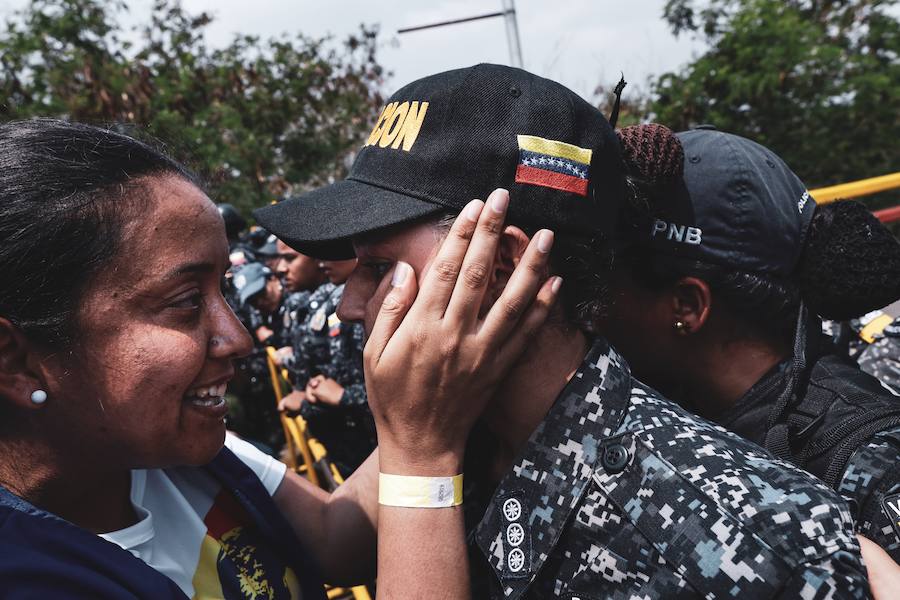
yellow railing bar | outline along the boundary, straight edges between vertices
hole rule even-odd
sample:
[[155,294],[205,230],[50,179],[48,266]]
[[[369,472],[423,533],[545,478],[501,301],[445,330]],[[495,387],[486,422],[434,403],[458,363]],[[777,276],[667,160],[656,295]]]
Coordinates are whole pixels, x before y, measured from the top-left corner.
[[840,199],[854,198],[900,187],[900,172],[890,174],[811,190],[809,191],[818,204],[825,204]]
[[[279,416],[283,428],[287,447],[287,465],[295,471],[304,473],[313,485],[319,486],[319,479],[314,467],[314,459],[308,443],[305,421],[299,416],[297,422],[281,412]],[[277,366],[275,360],[277,355],[274,347],[268,346],[266,350],[267,354],[267,363],[274,392],[276,404],[280,403],[283,396],[283,390],[282,383],[284,379]],[[297,449],[303,457],[304,465],[298,465],[296,459]]]

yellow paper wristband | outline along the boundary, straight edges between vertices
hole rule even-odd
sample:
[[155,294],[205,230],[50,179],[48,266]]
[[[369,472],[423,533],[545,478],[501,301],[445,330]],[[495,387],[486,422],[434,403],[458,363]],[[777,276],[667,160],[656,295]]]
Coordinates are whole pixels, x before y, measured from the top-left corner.
[[420,508],[441,508],[461,505],[463,500],[463,474],[450,477],[428,477],[395,475],[379,473],[379,504],[390,506]]

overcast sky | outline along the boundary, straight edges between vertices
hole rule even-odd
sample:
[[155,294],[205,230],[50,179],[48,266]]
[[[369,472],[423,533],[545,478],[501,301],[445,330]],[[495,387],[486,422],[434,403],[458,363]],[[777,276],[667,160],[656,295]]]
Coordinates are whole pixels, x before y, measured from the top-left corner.
[[[189,12],[210,11],[216,18],[209,28],[208,41],[214,45],[225,45],[237,32],[267,37],[286,32],[301,32],[315,37],[331,34],[341,37],[357,29],[360,23],[380,24],[384,45],[379,56],[381,63],[394,74],[388,85],[389,92],[405,83],[428,74],[482,62],[510,63],[503,18],[496,18],[420,32],[396,35],[399,28],[493,12],[502,9],[501,0],[433,0],[426,2],[391,0],[292,0],[182,0]],[[646,88],[647,78],[677,68],[703,49],[701,45],[688,37],[674,38],[661,18],[664,0],[517,0],[516,7],[525,69],[558,80],[590,100],[598,83],[613,87],[621,70],[631,86]],[[129,0],[133,12],[129,20],[145,21],[153,0]],[[0,0],[0,17],[4,18],[26,4],[28,0]]]

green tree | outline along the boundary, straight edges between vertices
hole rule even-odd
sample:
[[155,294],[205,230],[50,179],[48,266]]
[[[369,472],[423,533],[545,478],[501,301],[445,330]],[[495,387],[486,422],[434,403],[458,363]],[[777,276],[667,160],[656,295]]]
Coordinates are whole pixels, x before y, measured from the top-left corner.
[[94,0],[32,0],[28,6],[8,20],[0,35],[0,121],[46,115],[93,123],[123,123],[138,135],[146,133],[166,143],[170,152],[189,163],[207,179],[214,200],[231,202],[245,211],[278,197],[343,176],[347,156],[360,144],[382,99],[380,94],[383,72],[376,59],[377,29],[363,28],[342,43],[296,35],[264,40],[251,36],[237,35],[227,47],[214,50],[206,44],[204,34],[212,19],[208,14],[189,15],[176,0],[156,0],[149,22],[139,31],[126,31],[118,20],[128,8],[125,2]]
[[713,0],[701,3],[693,0],[668,0],[664,14],[676,34],[689,31],[709,42],[709,50],[678,72],[664,74],[654,81],[651,111],[657,120],[679,130],[705,123],[755,139],[777,151],[812,188],[900,170],[900,24],[892,12],[896,0]]

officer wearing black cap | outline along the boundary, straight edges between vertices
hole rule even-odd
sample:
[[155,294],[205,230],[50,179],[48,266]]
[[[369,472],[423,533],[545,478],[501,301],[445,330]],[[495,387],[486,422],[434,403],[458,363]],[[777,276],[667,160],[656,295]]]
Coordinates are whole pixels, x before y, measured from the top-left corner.
[[[520,70],[493,65],[480,65],[420,79],[401,89],[388,101],[345,181],[255,212],[257,219],[292,247],[314,256],[341,258],[357,254],[359,265],[348,281],[338,315],[370,324],[368,306],[379,305],[393,261],[403,261],[422,273],[441,237],[443,218],[498,187],[509,188],[509,217],[492,273],[466,275],[490,278],[485,302],[497,298],[534,229],[547,226],[557,234],[550,261],[564,278],[560,313],[537,334],[533,347],[499,387],[467,454],[465,500],[476,597],[512,598],[777,597],[864,597],[865,574],[845,503],[804,472],[773,460],[760,448],[694,416],[634,379],[625,360],[586,325],[605,275],[608,253],[604,233],[611,231],[623,196],[622,156],[612,127],[595,109],[563,86]],[[488,206],[505,206],[505,193],[489,197]]]
[[[900,244],[862,205],[849,203],[818,206],[801,181],[774,152],[745,138],[704,128],[672,135],[665,127],[644,124],[620,132],[638,201],[651,207],[649,219],[627,219],[620,229],[625,248],[618,259],[614,303],[602,329],[629,360],[639,377],[701,414],[811,472],[849,500],[857,530],[900,559],[900,400],[845,357],[839,356],[821,333],[820,313],[840,319],[870,310],[900,295]],[[871,256],[882,257],[874,266]]]

